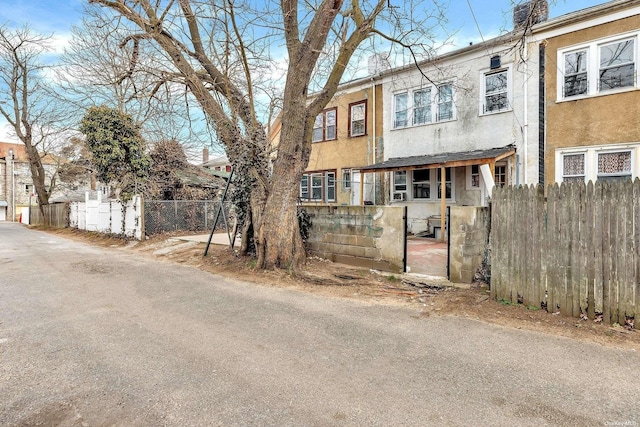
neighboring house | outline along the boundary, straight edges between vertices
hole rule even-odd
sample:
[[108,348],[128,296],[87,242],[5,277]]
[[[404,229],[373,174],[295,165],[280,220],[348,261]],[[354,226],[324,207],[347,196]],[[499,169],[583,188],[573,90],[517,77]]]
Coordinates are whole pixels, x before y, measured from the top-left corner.
[[333,98],[315,120],[312,136],[312,145],[309,162],[300,184],[300,201],[304,204],[314,203],[343,205],[384,204],[381,180],[375,175],[370,175],[362,182],[360,169],[382,159],[381,133],[382,129],[380,120],[382,109],[382,86],[374,84],[370,77],[341,85]]
[[593,181],[605,179],[635,178],[640,176],[640,69],[638,63],[640,56],[640,0],[616,0],[559,17],[535,26],[529,47],[532,56],[545,58],[540,68],[544,74],[544,86],[541,92],[544,97],[543,125],[544,161],[544,183],[575,181]]
[[226,173],[225,178],[231,172],[232,166],[228,159],[225,155],[219,155],[212,158],[209,157],[209,152],[207,148],[203,148],[203,162],[200,166],[209,170],[213,171],[222,172]]
[[[532,183],[538,183],[538,135],[529,130],[538,126],[537,116],[528,112],[533,108],[537,109],[536,91],[537,79],[531,74],[517,45],[523,33],[519,30],[500,37],[444,54],[434,59],[419,63],[419,67],[409,66],[384,72],[382,76],[384,115],[383,119],[384,161],[366,167],[366,172],[387,172],[391,204],[408,206],[408,231],[415,233],[424,231],[437,232],[445,226],[446,206],[459,205],[486,206],[493,186]],[[536,19],[546,20],[547,5],[543,2]]]
[[[0,220],[16,221],[20,219],[20,214],[30,206],[37,206],[37,200],[28,158],[23,144],[0,142]],[[42,159],[46,177],[45,184],[49,184],[52,178],[57,172],[59,159],[48,155]]]
[[0,221],[9,220],[14,220],[14,201],[21,201],[20,187],[25,182],[24,175],[17,176],[23,169],[21,165],[26,157],[26,153],[24,145],[11,143],[0,142]]

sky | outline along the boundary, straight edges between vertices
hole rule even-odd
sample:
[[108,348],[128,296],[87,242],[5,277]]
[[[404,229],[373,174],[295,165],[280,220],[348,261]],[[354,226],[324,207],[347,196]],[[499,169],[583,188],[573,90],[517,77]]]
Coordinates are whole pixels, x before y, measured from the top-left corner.
[[[0,24],[6,24],[12,27],[21,27],[26,25],[40,33],[54,36],[54,44],[56,51],[61,52],[69,39],[71,26],[77,24],[81,21],[83,5],[88,0],[0,0]],[[466,46],[471,42],[476,43],[484,39],[489,39],[511,29],[512,11],[512,0],[443,0],[449,3],[447,9],[448,28],[451,32],[455,31],[454,40],[458,47]],[[549,0],[549,17],[554,18],[561,15],[607,2],[603,0]],[[8,135],[5,123],[0,120],[0,141],[17,142]],[[391,4],[402,0],[390,0]]]

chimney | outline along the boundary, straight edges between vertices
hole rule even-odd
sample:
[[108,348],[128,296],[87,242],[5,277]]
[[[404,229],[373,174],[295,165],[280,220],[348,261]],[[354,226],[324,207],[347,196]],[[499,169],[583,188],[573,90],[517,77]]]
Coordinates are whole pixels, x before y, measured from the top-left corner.
[[515,6],[513,12],[513,20],[514,30],[517,30],[530,27],[538,23],[546,21],[548,18],[549,9],[547,0],[530,0]]
[[208,149],[207,147],[203,148],[202,157],[203,164],[204,163],[206,163],[209,159],[209,154]]

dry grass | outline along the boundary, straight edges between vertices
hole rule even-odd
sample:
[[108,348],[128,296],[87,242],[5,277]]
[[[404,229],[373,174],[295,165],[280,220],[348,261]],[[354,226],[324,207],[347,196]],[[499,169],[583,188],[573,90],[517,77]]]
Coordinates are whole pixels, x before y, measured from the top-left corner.
[[189,265],[213,273],[253,283],[259,286],[278,287],[313,293],[333,298],[355,299],[365,303],[404,306],[416,309],[416,317],[439,316],[458,316],[512,328],[523,329],[640,351],[640,335],[637,330],[628,330],[623,327],[607,325],[549,313],[520,305],[512,305],[491,300],[485,287],[474,287],[466,289],[441,286],[437,283],[416,286],[395,275],[342,265],[316,258],[310,258],[301,274],[295,275],[286,270],[268,271],[255,269],[255,259],[238,256],[226,246],[210,246],[208,257],[203,257],[204,244],[188,244],[174,239],[175,235],[156,236],[143,242],[136,242],[121,238],[70,229],[45,231],[98,245],[132,251],[166,261]]

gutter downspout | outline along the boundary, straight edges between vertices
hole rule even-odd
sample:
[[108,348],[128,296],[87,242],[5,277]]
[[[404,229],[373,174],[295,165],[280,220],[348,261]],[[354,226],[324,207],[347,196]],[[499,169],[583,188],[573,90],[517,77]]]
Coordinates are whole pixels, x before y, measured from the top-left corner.
[[[372,93],[373,111],[372,110],[373,117],[372,124],[373,154],[373,158],[371,164],[375,164],[377,160],[376,152],[377,144],[376,134],[377,120],[376,97],[376,87],[374,78],[372,78],[372,87],[373,95]],[[373,175],[373,204],[376,205],[377,203],[376,197],[377,193],[376,189],[377,175],[375,172]],[[364,175],[363,175],[361,179],[364,179]]]

